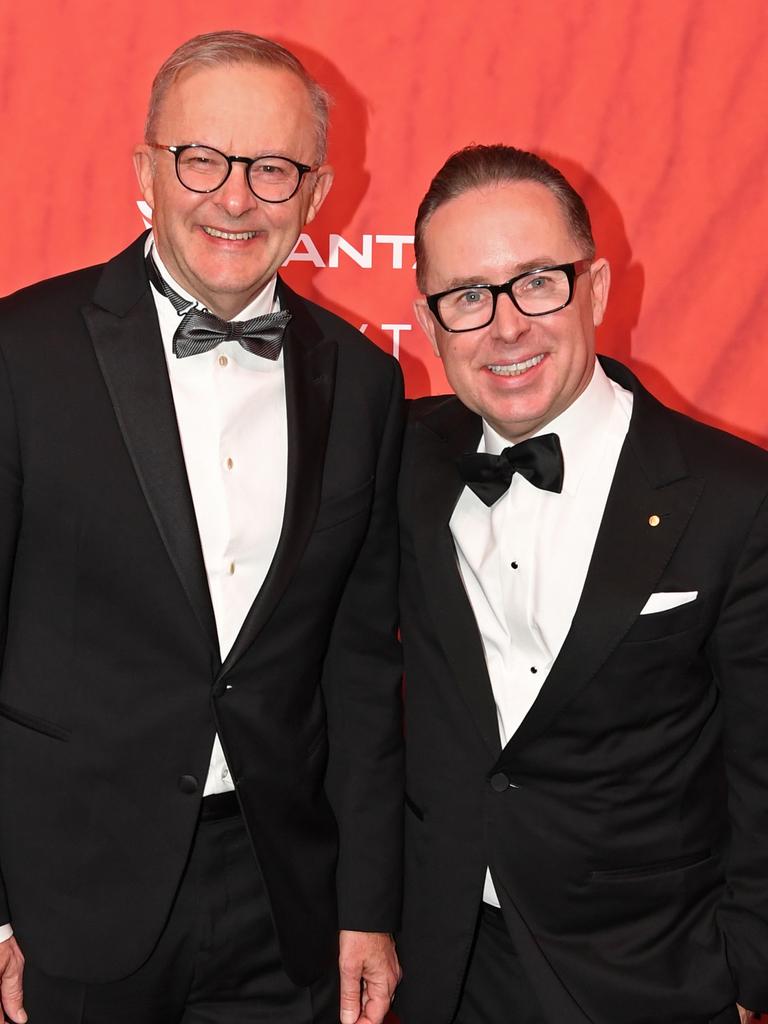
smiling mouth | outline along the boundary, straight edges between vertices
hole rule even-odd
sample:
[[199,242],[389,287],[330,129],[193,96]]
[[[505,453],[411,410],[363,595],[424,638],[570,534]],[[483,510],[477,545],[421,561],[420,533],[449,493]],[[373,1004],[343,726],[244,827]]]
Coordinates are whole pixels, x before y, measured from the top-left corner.
[[516,363],[506,364],[489,364],[487,368],[491,372],[496,375],[505,376],[518,376],[540,363],[544,358],[544,354],[539,354],[525,361]]
[[259,233],[256,231],[232,232],[223,231],[207,226],[202,226],[203,231],[211,237],[234,241],[242,241],[254,238]]

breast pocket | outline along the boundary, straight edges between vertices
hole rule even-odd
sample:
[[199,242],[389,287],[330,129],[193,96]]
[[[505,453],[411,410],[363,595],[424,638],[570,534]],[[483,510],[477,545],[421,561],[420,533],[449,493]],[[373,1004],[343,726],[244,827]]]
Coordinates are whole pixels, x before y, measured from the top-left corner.
[[329,496],[321,502],[315,526],[315,532],[326,530],[346,522],[359,515],[368,513],[371,507],[374,487],[374,477],[371,477],[358,487],[353,490],[340,495]]
[[701,596],[695,600],[672,609],[640,615],[635,621],[625,636],[623,642],[628,643],[648,642],[674,636],[692,629],[702,621],[703,615],[703,603]]

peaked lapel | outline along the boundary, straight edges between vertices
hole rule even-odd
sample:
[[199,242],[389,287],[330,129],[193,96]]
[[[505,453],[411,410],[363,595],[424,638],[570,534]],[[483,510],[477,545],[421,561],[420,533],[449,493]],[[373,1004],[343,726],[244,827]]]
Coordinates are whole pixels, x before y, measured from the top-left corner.
[[414,499],[414,540],[421,580],[444,651],[473,720],[492,755],[496,758],[501,750],[496,709],[480,632],[462,581],[449,521],[464,485],[456,468],[456,459],[462,453],[476,450],[482,431],[482,420],[452,395],[436,405],[419,421],[414,430],[415,472]]
[[[654,399],[628,370],[616,361],[600,358],[609,376],[633,393],[633,409],[629,430],[619,459],[582,593],[569,633],[537,699],[504,751],[509,754],[544,731],[556,716],[595,675],[636,619],[669,561],[687,525],[703,489],[704,481],[690,476],[676,438],[672,414]],[[651,526],[648,519],[655,514],[661,518],[658,526]]]
[[171,561],[194,612],[217,656],[218,644],[213,611],[206,578],[195,513],[185,467],[156,310],[144,266],[144,235],[105,266],[92,301],[82,311],[128,452],[145,497]]
[[336,341],[325,337],[300,297],[280,280],[278,292],[282,308],[290,310],[292,317],[285,334],[284,347],[288,449],[286,501],[282,527],[274,557],[263,584],[219,673],[219,682],[252,644],[283,593],[302,556],[312,530],[320,500],[323,470],[332,410],[338,349]]

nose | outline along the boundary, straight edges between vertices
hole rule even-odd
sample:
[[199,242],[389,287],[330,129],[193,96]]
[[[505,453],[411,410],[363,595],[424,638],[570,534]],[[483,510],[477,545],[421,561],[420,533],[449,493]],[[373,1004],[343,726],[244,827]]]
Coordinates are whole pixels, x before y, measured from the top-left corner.
[[247,167],[240,163],[233,163],[231,171],[227,179],[221,187],[212,194],[215,203],[224,209],[231,217],[237,217],[257,204],[258,200],[250,189],[247,179]]
[[495,315],[491,325],[493,336],[506,343],[513,343],[530,330],[531,324],[530,318],[521,313],[515,306],[509,295],[502,293],[498,295]]

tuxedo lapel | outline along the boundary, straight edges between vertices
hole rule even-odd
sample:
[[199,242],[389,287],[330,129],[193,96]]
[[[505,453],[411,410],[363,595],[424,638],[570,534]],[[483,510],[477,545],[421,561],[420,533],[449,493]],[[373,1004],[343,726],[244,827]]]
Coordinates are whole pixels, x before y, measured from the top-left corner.
[[476,450],[482,431],[481,419],[452,397],[440,403],[416,426],[414,470],[414,540],[422,585],[448,662],[452,667],[459,690],[483,739],[494,757],[500,752],[500,743],[495,703],[487,670],[481,635],[462,581],[449,521],[464,485],[455,463],[460,454]]
[[106,265],[92,302],[82,311],[129,455],[159,532],[190,603],[213,648],[218,651],[215,622],[208,589],[195,514],[185,468],[156,311],[144,268],[144,236]]
[[285,334],[284,347],[288,449],[287,482],[285,512],[276,552],[264,582],[222,667],[220,677],[224,676],[252,644],[281,596],[302,556],[311,533],[319,505],[325,455],[332,411],[337,353],[337,342],[324,337],[299,296],[280,282],[278,293],[282,308],[290,310],[292,317]]
[[703,481],[689,475],[675,438],[672,414],[652,398],[626,369],[610,360],[603,360],[609,375],[634,392],[632,420],[616,470],[583,589],[569,633],[537,699],[506,748],[510,753],[546,730],[556,715],[596,674],[637,617],[666,566],[687,525],[703,488]]

